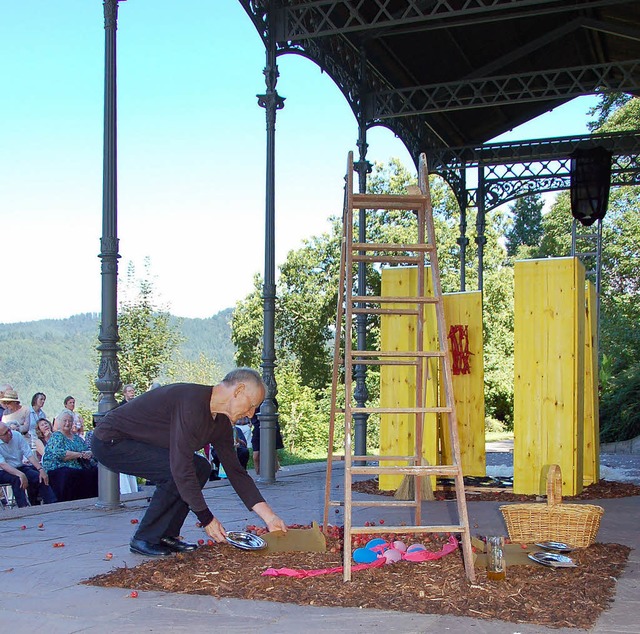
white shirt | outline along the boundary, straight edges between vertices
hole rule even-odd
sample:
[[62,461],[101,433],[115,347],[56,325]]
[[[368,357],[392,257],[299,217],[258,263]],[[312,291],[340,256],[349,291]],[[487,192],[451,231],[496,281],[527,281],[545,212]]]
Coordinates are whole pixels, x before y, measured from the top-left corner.
[[33,454],[29,444],[20,433],[12,430],[12,439],[8,443],[0,439],[0,463],[5,463],[12,467],[17,468],[23,466],[23,459],[29,459]]

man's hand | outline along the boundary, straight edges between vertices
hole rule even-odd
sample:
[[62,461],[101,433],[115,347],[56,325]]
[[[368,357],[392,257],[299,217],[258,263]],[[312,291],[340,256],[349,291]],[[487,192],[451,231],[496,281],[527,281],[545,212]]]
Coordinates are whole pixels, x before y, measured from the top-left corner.
[[21,483],[20,485],[22,490],[27,490],[28,486],[28,480],[25,474],[19,471],[19,475]]
[[46,485],[49,485],[49,481],[48,474],[44,469],[40,470],[39,469],[39,474],[40,482]]
[[226,541],[226,532],[224,528],[220,522],[215,518],[208,524],[204,528],[206,533],[210,537],[216,542],[220,543]]
[[274,515],[266,524],[269,532],[278,531],[287,532],[287,527],[283,520],[279,516]]

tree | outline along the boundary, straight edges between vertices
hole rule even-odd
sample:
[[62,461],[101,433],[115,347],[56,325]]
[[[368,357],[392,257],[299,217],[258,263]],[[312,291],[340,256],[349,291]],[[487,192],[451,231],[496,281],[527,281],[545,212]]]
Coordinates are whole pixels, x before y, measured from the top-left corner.
[[182,341],[178,323],[173,322],[167,308],[157,306],[154,297],[154,287],[150,277],[150,261],[145,259],[145,277],[136,279],[134,265],[129,263],[126,283],[123,287],[123,298],[120,302],[118,317],[119,343],[118,362],[122,384],[134,384],[138,391],[145,391],[169,368],[171,360]]
[[542,211],[544,204],[540,194],[534,194],[518,198],[514,204],[509,207],[512,218],[505,235],[506,241],[507,254],[512,257],[518,253],[518,249],[523,246],[533,247],[538,245],[543,235],[542,220]]

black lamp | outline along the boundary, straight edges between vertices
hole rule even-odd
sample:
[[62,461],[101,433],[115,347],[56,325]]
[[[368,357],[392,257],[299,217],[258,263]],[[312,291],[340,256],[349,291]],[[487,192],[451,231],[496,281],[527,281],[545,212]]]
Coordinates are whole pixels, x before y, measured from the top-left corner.
[[571,182],[571,209],[573,217],[579,221],[585,226],[590,226],[598,220],[603,219],[607,210],[610,185],[612,153],[601,146],[589,149],[579,149],[574,151],[571,156],[570,176]]

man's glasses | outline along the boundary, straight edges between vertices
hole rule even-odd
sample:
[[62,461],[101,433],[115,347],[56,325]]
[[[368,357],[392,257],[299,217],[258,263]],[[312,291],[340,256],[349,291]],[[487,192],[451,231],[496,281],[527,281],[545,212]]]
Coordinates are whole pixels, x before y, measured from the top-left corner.
[[8,435],[11,435],[11,429],[7,428],[4,430],[6,431],[0,432],[0,437]]

